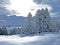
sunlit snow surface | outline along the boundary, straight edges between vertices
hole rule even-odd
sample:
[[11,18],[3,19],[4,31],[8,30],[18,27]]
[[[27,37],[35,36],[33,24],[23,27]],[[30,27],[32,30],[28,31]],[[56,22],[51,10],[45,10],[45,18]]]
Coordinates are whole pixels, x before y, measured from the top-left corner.
[[55,33],[51,33],[47,34],[46,32],[46,34],[38,36],[30,36],[24,37],[20,37],[20,35],[16,35],[8,36],[0,36],[0,45],[60,45],[60,34]]

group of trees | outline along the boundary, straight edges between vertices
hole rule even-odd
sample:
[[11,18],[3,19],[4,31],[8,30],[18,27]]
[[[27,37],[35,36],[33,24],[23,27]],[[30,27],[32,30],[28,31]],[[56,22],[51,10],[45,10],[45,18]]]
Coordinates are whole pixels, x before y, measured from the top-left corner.
[[17,27],[18,28],[14,27],[10,28],[12,29],[7,29],[11,27],[6,28],[8,27],[4,26],[0,28],[0,35],[10,35],[21,34],[20,31],[21,33],[21,28]]
[[0,30],[0,35],[7,35],[8,33],[6,27],[1,27]]
[[18,27],[18,28],[15,27],[11,29],[9,35],[21,34],[21,28]]
[[29,13],[27,19],[27,23],[24,25],[22,26],[26,28],[23,29],[25,34],[31,34],[35,33],[48,32],[57,32],[58,31],[56,27],[56,24],[52,23],[51,17],[47,8],[45,9],[41,9],[43,10],[38,9],[34,17],[33,18],[31,13]]

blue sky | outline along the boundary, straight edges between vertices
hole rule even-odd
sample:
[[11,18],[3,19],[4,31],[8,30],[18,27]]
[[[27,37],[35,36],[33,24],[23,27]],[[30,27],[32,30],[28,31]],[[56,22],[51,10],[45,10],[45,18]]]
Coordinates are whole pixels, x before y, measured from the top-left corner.
[[40,5],[42,3],[43,4],[50,5],[52,9],[51,12],[54,14],[52,15],[59,16],[60,16],[60,0],[33,0],[36,4]]

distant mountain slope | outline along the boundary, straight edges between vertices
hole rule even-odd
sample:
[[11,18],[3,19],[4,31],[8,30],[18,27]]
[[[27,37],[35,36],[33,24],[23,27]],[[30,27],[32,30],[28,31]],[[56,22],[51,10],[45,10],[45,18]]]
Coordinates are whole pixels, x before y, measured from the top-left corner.
[[[26,21],[26,17],[18,16],[0,16],[0,26],[4,25],[4,24],[8,26],[11,25],[11,26],[14,25],[23,25]],[[3,22],[3,23],[2,24],[2,22]]]

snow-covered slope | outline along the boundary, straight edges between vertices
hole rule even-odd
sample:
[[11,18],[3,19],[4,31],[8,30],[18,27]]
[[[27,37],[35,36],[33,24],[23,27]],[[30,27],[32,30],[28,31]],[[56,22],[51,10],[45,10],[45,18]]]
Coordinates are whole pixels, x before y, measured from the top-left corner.
[[60,45],[60,35],[59,37],[60,34],[47,34],[46,32],[46,34],[39,36],[33,36],[21,37],[17,36],[19,35],[6,36],[0,36],[0,45]]

